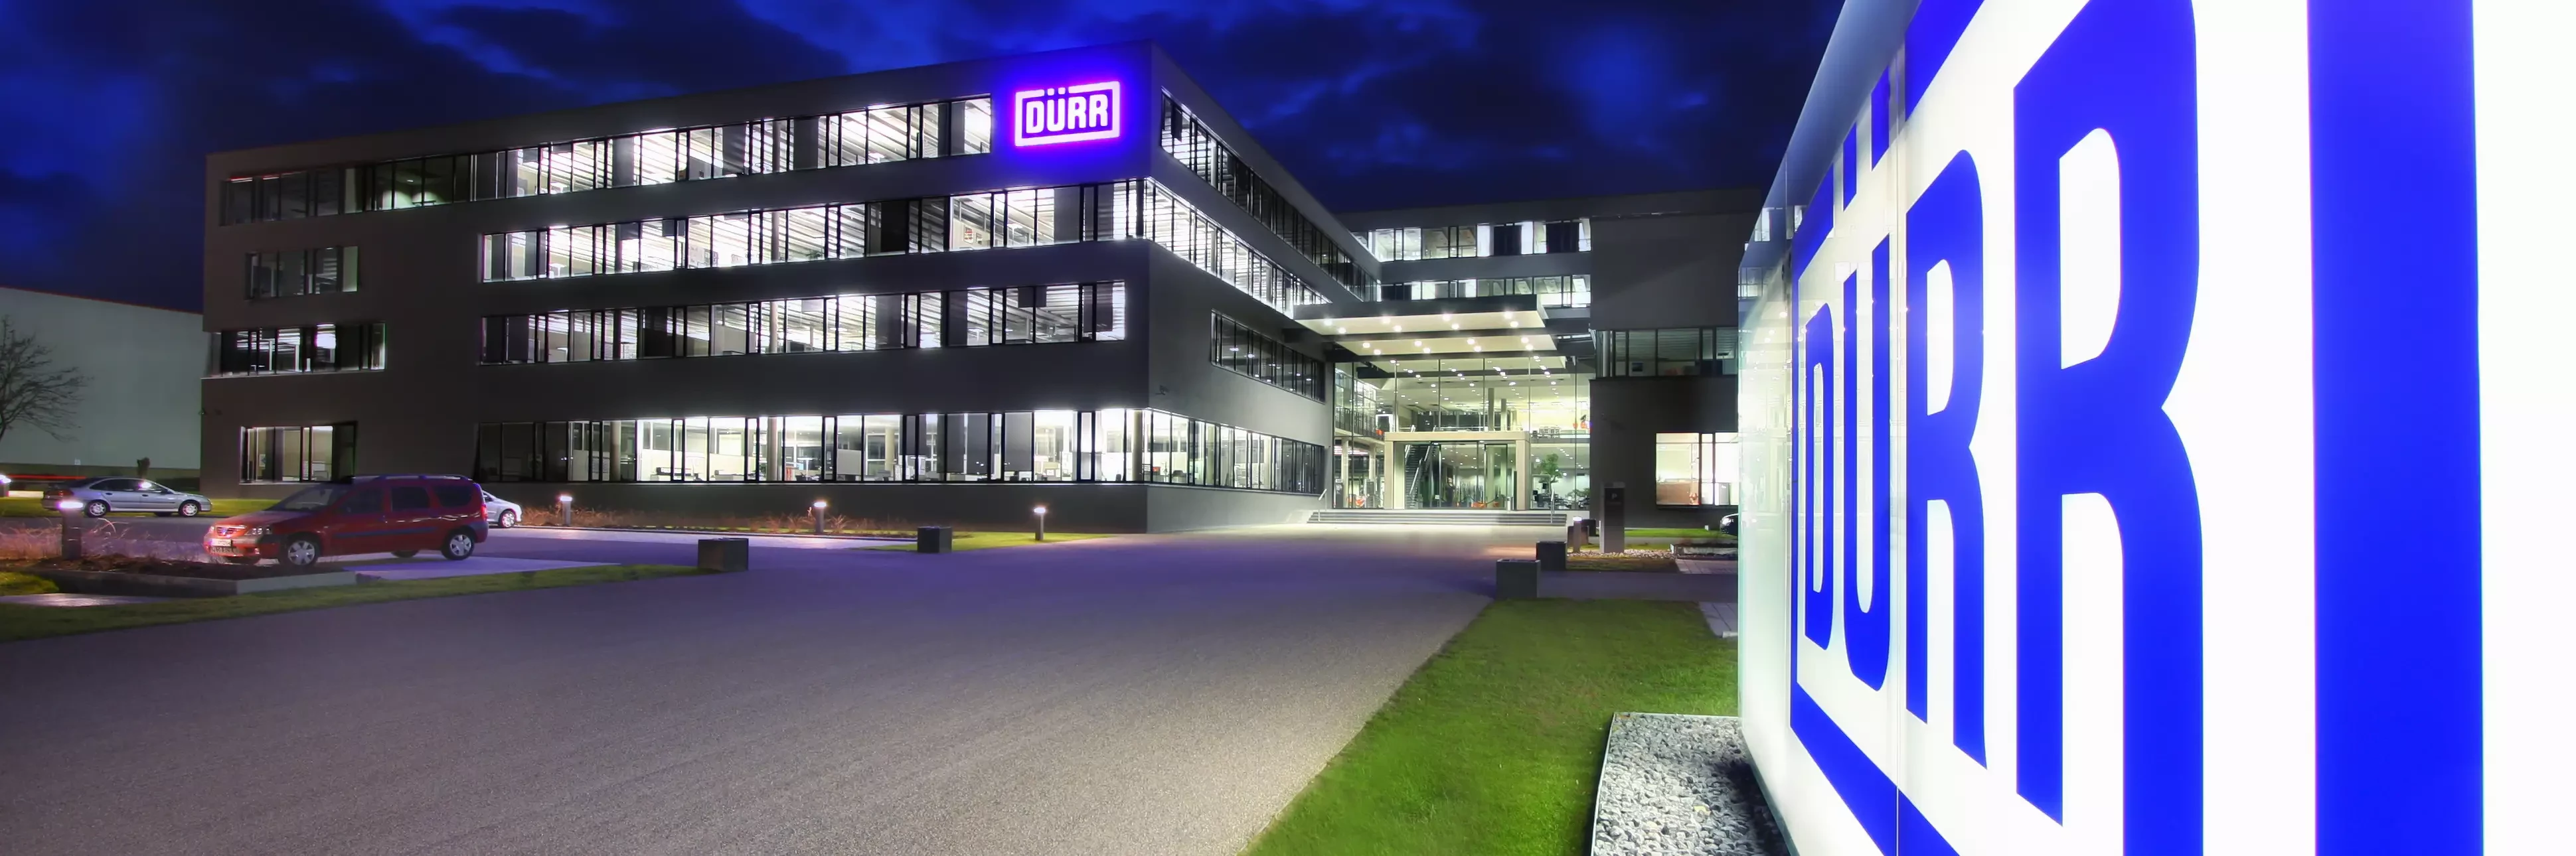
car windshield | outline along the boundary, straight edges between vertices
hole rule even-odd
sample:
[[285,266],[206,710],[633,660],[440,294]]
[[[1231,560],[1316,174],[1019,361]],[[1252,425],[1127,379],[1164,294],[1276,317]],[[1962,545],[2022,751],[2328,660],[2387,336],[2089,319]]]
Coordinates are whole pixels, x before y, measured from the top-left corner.
[[336,485],[319,485],[302,490],[271,506],[270,510],[293,511],[313,511],[325,509],[333,505],[347,490],[346,486]]

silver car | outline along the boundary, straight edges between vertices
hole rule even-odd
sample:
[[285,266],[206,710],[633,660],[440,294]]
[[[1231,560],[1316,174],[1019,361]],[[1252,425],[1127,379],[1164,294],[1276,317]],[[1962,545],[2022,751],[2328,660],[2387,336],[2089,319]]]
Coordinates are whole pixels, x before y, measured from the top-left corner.
[[78,480],[47,489],[43,498],[47,507],[53,507],[67,499],[79,501],[87,517],[102,517],[111,513],[146,512],[164,516],[194,517],[211,508],[211,502],[204,496],[177,491],[146,479],[110,476]]
[[512,528],[518,525],[522,516],[522,507],[515,503],[498,498],[487,491],[483,493],[486,522],[499,528]]

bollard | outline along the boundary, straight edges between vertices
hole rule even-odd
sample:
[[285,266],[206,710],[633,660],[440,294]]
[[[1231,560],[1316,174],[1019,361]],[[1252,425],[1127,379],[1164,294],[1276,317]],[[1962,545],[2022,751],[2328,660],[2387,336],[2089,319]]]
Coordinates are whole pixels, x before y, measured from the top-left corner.
[[1035,541],[1045,541],[1045,519],[1047,511],[1046,506],[1040,505],[1033,508],[1033,512],[1035,531]]
[[813,534],[820,535],[825,534],[824,517],[828,503],[823,500],[817,500],[812,505],[810,513]]
[[698,541],[697,567],[702,570],[717,572],[736,572],[748,570],[748,539],[739,537],[704,538]]
[[573,497],[569,493],[558,495],[558,526],[568,527],[572,525],[572,505]]
[[76,499],[65,499],[56,504],[61,514],[60,557],[66,560],[78,560],[83,558],[83,538],[86,527],[82,502]]
[[1567,567],[1568,543],[1560,541],[1543,541],[1536,544],[1536,560],[1541,571],[1566,571]]
[[918,528],[916,551],[920,553],[944,553],[953,551],[953,530],[946,526],[926,526]]
[[1495,598],[1499,600],[1506,599],[1533,599],[1538,596],[1539,562],[1532,560],[1506,559],[1497,561],[1495,565]]
[[1575,519],[1567,524],[1565,542],[1570,549],[1579,551],[1586,546],[1587,540],[1585,528],[1587,522],[1583,519]]

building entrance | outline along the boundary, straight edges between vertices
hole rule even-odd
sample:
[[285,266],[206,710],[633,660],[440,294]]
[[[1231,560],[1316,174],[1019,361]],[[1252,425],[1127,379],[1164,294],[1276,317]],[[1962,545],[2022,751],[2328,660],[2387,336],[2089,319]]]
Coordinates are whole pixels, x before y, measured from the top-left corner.
[[1512,509],[1520,506],[1514,495],[1518,481],[1518,444],[1509,442],[1466,441],[1411,443],[1405,445],[1405,477],[1407,481],[1408,507],[1428,509]]

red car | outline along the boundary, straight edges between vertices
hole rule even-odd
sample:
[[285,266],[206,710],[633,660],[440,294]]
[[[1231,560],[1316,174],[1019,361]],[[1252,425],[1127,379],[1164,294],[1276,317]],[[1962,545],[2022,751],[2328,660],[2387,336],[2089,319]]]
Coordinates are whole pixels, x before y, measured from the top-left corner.
[[353,476],[306,488],[263,511],[234,516],[210,526],[204,538],[204,551],[228,562],[247,565],[268,558],[293,567],[311,567],[324,556],[390,552],[400,558],[433,549],[449,561],[469,558],[488,533],[481,487],[460,476],[415,475]]

